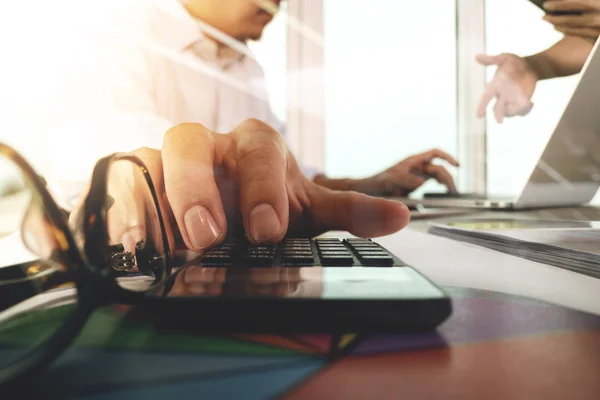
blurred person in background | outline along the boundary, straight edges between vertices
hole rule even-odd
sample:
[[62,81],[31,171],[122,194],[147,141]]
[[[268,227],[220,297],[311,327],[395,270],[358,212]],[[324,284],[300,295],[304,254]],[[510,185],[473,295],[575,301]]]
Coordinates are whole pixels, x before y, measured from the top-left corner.
[[[525,116],[533,109],[532,97],[537,83],[542,80],[575,75],[581,71],[600,33],[600,0],[550,0],[543,3],[546,13],[542,19],[554,25],[556,30],[565,34],[564,38],[549,48],[539,53],[524,57],[508,53],[493,56],[487,55],[479,55],[476,61],[485,66],[497,66],[494,76],[481,99],[477,112],[478,117],[483,117],[488,106],[495,97],[496,99],[493,111],[496,122],[501,123],[506,117]],[[553,15],[564,11],[579,11],[579,14]]]
[[[265,122],[286,138],[286,129],[271,111],[262,69],[247,46],[248,41],[260,40],[267,25],[273,20],[281,1],[237,0],[107,0],[100,2],[81,0],[61,0],[49,2],[38,0],[33,17],[28,14],[29,43],[18,47],[31,57],[27,67],[36,70],[25,83],[38,100],[28,107],[29,117],[39,119],[39,127],[29,129],[35,132],[46,132],[46,141],[42,148],[51,159],[46,164],[58,180],[62,180],[69,194],[79,193],[80,182],[86,182],[94,160],[100,156],[121,149],[127,151],[141,147],[161,148],[164,134],[170,128],[180,123],[197,122],[214,132],[228,132],[245,120],[252,118]],[[454,191],[454,181],[447,169],[434,163],[437,158],[458,167],[455,158],[439,150],[431,150],[406,159],[378,174],[362,179],[332,179],[306,165],[302,167],[304,174],[317,184],[330,189],[358,191],[366,194],[406,196],[432,177]]]

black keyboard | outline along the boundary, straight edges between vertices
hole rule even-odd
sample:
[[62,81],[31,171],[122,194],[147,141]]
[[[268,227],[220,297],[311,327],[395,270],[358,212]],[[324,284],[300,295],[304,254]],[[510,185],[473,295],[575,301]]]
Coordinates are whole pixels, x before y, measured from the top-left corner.
[[254,245],[246,241],[224,243],[207,250],[200,259],[203,265],[219,267],[246,266],[257,267],[288,266],[292,267],[321,266],[325,267],[336,266],[344,267],[355,266],[386,267],[407,265],[379,244],[370,239],[354,238],[341,239],[335,238],[319,238],[315,239],[301,238],[286,238],[281,243],[272,245]]

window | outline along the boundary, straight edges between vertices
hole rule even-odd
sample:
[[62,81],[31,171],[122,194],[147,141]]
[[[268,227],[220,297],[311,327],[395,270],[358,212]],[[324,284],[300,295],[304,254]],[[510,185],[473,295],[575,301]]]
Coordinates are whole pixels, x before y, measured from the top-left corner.
[[268,94],[272,110],[279,120],[283,122],[287,122],[287,32],[287,3],[283,2],[280,11],[264,31],[263,38],[259,41],[250,43],[249,46],[255,55],[258,61],[264,69]]
[[[539,82],[533,97],[534,108],[528,116],[511,118],[498,125],[493,117],[493,113],[488,112],[487,121],[487,191],[492,194],[515,195],[522,189],[543,150],[577,83],[578,76]],[[488,0],[486,6],[486,37],[488,54],[498,54],[504,52],[512,53],[522,56],[536,53],[549,47],[563,37],[551,25],[542,20],[543,12],[528,2],[521,0]],[[490,80],[495,69],[491,68],[488,72]]]
[[[456,155],[457,148],[456,115],[456,21],[455,1],[445,0],[416,1],[402,0],[324,0],[325,116],[325,170],[330,176],[361,177],[378,172],[413,154],[437,147]],[[422,190],[444,190],[429,181]]]

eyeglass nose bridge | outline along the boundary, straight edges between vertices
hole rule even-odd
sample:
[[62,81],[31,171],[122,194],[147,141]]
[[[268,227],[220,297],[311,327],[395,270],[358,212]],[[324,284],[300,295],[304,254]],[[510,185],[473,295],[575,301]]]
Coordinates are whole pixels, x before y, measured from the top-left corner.
[[[111,252],[110,258],[109,262],[112,269],[118,272],[128,272],[134,267],[136,263],[134,255],[130,252],[128,252],[122,251]],[[120,245],[122,249],[122,245]]]
[[118,244],[110,246],[109,251],[109,262],[114,274],[118,276],[126,275],[126,273],[131,271],[136,265],[140,273],[147,275],[153,275],[162,271],[162,265],[165,261],[164,257],[160,256],[152,244],[142,240],[136,243],[136,254],[125,250],[123,244]]

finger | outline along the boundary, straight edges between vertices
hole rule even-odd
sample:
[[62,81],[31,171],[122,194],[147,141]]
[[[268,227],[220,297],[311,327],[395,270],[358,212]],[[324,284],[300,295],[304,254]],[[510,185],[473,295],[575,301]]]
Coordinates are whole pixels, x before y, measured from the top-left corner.
[[513,117],[519,115],[520,109],[515,103],[509,102],[506,105],[505,116],[508,117]]
[[482,97],[478,106],[477,113],[477,117],[480,118],[484,117],[487,108],[489,104],[494,97],[496,92],[495,83],[492,81],[487,87]]
[[164,181],[167,197],[180,230],[183,240],[189,249],[199,252],[223,239],[227,229],[227,224],[218,188],[215,181],[214,172],[214,154],[217,140],[223,142],[229,139],[223,135],[214,134],[199,124],[183,124],[170,129],[165,135],[163,143],[162,154]]
[[282,267],[274,267],[272,268],[253,268],[249,270],[249,278],[251,282],[260,285],[270,285],[277,282],[281,281]]
[[533,103],[530,101],[524,104],[522,103],[507,102],[506,104],[505,117],[523,116],[527,115],[531,111],[533,107]]
[[278,296],[284,296],[286,297],[296,292],[298,288],[298,283],[296,282],[281,282],[275,285],[274,286],[274,294]]
[[484,54],[480,54],[476,56],[476,61],[480,64],[486,66],[499,65],[503,63],[506,59],[506,55],[503,54],[495,56],[492,56]]
[[289,204],[286,187],[286,163],[287,149],[280,135],[268,125],[256,120],[248,120],[237,126],[232,133],[236,143],[236,153],[237,171],[240,187],[240,206],[246,232],[252,242],[259,243],[280,241],[286,233],[289,219]]
[[157,196],[162,218],[164,222],[164,226],[172,256],[176,247],[176,239],[177,233],[175,230],[176,224],[172,210],[167,200],[164,182],[162,158],[159,150],[147,148],[140,148],[131,153],[139,158],[144,164],[149,174]]
[[184,270],[184,277],[185,282],[189,284],[202,283],[219,284],[223,284],[225,280],[225,268],[214,268],[210,267],[198,266],[194,265],[189,267]]
[[596,40],[600,34],[600,28],[574,28],[563,26],[556,26],[555,29],[557,31],[563,33],[568,36],[572,36],[581,37],[589,39]]
[[588,27],[593,27],[597,21],[597,17],[596,13],[586,13],[579,15],[552,15],[548,14],[543,17],[543,19],[552,24],[556,26],[579,27],[577,28]]
[[505,103],[502,99],[498,99],[494,107],[494,114],[495,118],[498,123],[502,123],[505,115],[506,104]]
[[600,10],[600,3],[594,0],[551,0],[543,2],[543,9],[549,12],[572,11],[585,11]]
[[521,107],[518,111],[517,115],[522,116],[524,116],[530,113],[533,107],[533,103],[531,102],[530,102],[525,106]]
[[106,177],[106,195],[112,199],[110,206],[107,204],[106,220],[110,244],[122,244],[126,251],[135,253],[136,243],[144,239],[152,229],[146,225],[145,212],[146,206],[144,202],[144,191],[139,178],[140,171],[136,165],[129,161],[118,160],[110,164]]
[[392,234],[405,227],[410,219],[410,210],[401,202],[372,197],[354,192],[343,191],[333,191],[313,184],[310,195],[312,204],[311,215],[317,231],[322,232],[333,230],[347,231],[354,235],[361,237],[375,237]]
[[437,158],[441,159],[446,161],[452,165],[458,167],[459,165],[458,161],[452,156],[448,153],[440,149],[432,149],[428,151],[409,158],[418,161],[422,163],[428,163],[432,161]]
[[206,291],[205,284],[189,284],[185,282],[185,276],[187,272],[187,269],[181,269],[175,273],[175,278],[173,284],[168,292],[167,297],[181,297],[189,295],[203,295]]
[[456,188],[454,180],[452,176],[444,167],[439,165],[429,164],[425,169],[426,173],[440,183],[446,186],[450,192],[456,192]]

